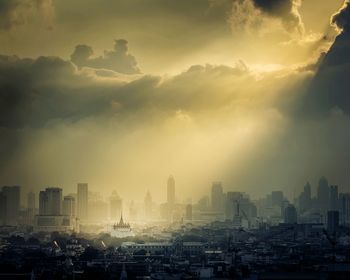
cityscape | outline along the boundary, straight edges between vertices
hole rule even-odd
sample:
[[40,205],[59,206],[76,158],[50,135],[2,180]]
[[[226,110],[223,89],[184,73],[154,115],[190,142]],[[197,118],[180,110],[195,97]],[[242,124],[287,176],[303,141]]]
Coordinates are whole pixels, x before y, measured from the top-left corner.
[[350,0],[0,0],[0,280],[124,280],[128,279],[171,280],[189,279],[284,280],[350,280]]
[[[130,203],[126,205],[121,197],[114,191],[106,201],[98,200],[98,193],[90,192],[88,183],[77,183],[76,193],[64,195],[64,190],[58,187],[47,187],[37,194],[32,192],[22,194],[20,186],[3,186],[0,195],[1,202],[0,253],[0,276],[4,279],[93,279],[100,277],[107,279],[261,279],[347,279],[346,273],[350,271],[349,259],[350,239],[350,193],[341,193],[336,185],[331,185],[325,177],[321,177],[317,185],[313,187],[307,182],[300,193],[293,198],[287,198],[281,190],[275,190],[256,200],[251,199],[248,193],[236,191],[226,191],[222,182],[213,182],[210,193],[193,203],[181,203],[177,198],[175,178],[171,174],[161,190],[166,194],[164,202],[159,204],[152,200],[152,193],[146,192],[143,203]],[[25,195],[26,205],[21,204],[20,195]]]

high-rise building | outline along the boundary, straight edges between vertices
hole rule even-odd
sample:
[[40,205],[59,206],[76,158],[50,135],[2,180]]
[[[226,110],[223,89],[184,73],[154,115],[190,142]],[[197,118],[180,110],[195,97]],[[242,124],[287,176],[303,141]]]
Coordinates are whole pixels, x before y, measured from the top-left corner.
[[284,222],[288,224],[296,224],[297,222],[297,212],[295,206],[291,204],[289,204],[289,205],[285,207],[284,212]]
[[311,208],[311,187],[309,183],[310,182],[307,182],[302,193],[300,194],[299,199],[299,209],[300,213],[303,213]]
[[150,218],[152,214],[152,204],[153,204],[151,195],[149,191],[147,191],[144,201],[144,205],[145,213],[146,218]]
[[27,208],[34,211],[35,209],[35,193],[31,192],[30,191],[27,195]]
[[212,186],[211,195],[211,200],[212,210],[218,212],[223,212],[224,208],[224,197],[223,190],[221,182],[213,182]]
[[350,223],[350,194],[348,193],[340,193],[339,196],[339,201],[340,217],[341,223],[345,225],[349,225]]
[[330,194],[328,182],[326,178],[325,177],[321,177],[318,184],[317,195],[317,200],[318,208],[320,209],[322,213],[326,213],[329,207],[329,194]]
[[70,216],[76,216],[76,207],[75,198],[72,196],[64,196],[63,203],[63,215]]
[[339,226],[339,211],[328,211],[327,214],[327,229],[330,234],[334,234],[337,230]]
[[86,183],[78,183],[77,186],[77,215],[80,220],[87,220],[88,218],[88,184]]
[[2,191],[0,191],[0,225],[4,225],[6,221],[6,198]]
[[173,205],[175,204],[175,180],[173,176],[172,175],[168,178],[167,185],[167,203],[172,206]]
[[50,187],[45,189],[45,191],[40,191],[39,196],[39,215],[48,215],[57,216],[62,215],[62,188]]
[[27,195],[27,222],[28,224],[32,224],[34,220],[34,216],[36,211],[35,202],[35,194],[33,192],[29,192]]
[[2,189],[2,193],[3,197],[2,199],[5,204],[4,208],[6,212],[2,215],[4,216],[3,223],[7,225],[17,225],[18,221],[20,204],[20,187],[18,186],[4,186]]
[[335,211],[339,210],[338,191],[338,186],[334,185],[332,186],[330,186],[330,192],[329,199],[330,197],[329,206],[329,210],[334,211]]
[[239,192],[228,192],[226,196],[225,209],[225,215],[226,219],[231,220],[232,220],[235,215],[237,211],[237,203],[238,203],[243,200],[243,193]]
[[39,196],[39,215],[48,215],[49,212],[48,207],[48,199],[46,191],[40,191]]
[[113,220],[117,220],[121,217],[122,213],[122,200],[119,196],[114,190],[110,198],[110,219]]
[[185,216],[185,220],[191,221],[192,219],[192,204],[187,204],[186,207]]
[[273,191],[271,194],[272,206],[276,206],[280,207],[282,206],[282,202],[284,198],[283,192],[281,191]]
[[49,215],[62,215],[62,189],[60,188],[53,187],[51,188],[46,188],[47,195],[48,195]]

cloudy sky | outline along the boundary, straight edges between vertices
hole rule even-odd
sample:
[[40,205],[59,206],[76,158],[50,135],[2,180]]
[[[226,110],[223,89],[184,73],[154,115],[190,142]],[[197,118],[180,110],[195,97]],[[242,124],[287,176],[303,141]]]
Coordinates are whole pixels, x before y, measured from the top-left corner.
[[142,199],[148,189],[158,201],[165,200],[165,183],[169,174],[174,174],[177,184],[177,193],[180,200],[191,197],[195,200],[208,192],[212,181],[222,181],[226,190],[246,191],[257,197],[271,190],[283,189],[290,198],[308,181],[314,186],[321,175],[327,176],[332,184],[338,184],[341,190],[350,190],[350,104],[348,75],[350,68],[350,3],[342,0],[150,0],[3,0],[0,6],[0,185],[22,185],[25,190],[38,190],[48,186],[61,186],[68,192],[74,191],[77,182],[88,182],[91,188],[107,195],[114,190],[127,199]]

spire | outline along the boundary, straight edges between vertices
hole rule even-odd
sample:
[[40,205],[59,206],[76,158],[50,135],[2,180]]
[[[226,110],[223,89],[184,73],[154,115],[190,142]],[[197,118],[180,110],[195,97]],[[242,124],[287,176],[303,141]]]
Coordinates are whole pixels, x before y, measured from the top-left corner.
[[124,225],[122,212],[121,211],[121,216],[119,224],[122,226],[123,225]]

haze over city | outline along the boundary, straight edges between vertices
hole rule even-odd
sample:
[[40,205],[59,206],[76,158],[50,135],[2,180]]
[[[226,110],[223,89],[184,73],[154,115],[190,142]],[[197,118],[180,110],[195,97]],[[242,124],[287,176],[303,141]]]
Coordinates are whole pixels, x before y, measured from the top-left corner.
[[0,279],[244,279],[248,280],[305,279],[349,279],[350,269],[350,0],[56,0],[0,0]]

